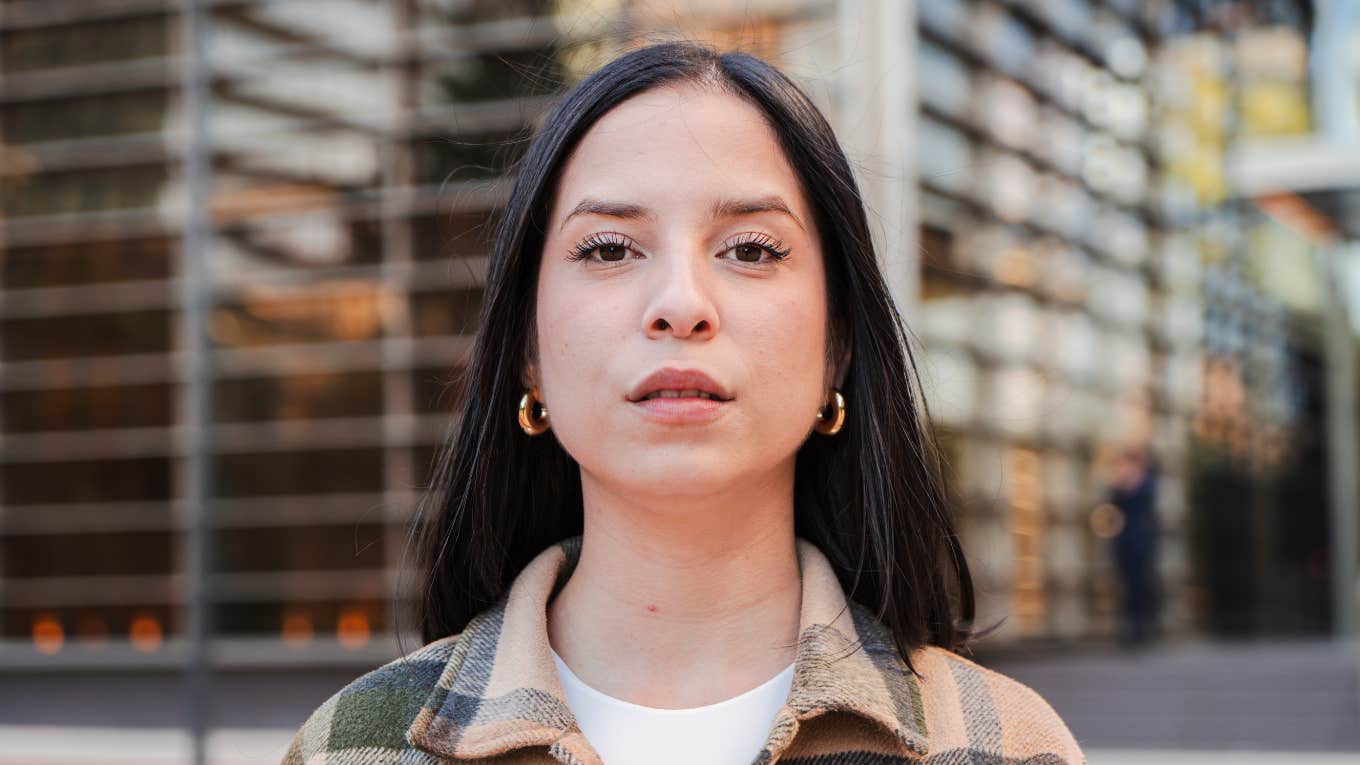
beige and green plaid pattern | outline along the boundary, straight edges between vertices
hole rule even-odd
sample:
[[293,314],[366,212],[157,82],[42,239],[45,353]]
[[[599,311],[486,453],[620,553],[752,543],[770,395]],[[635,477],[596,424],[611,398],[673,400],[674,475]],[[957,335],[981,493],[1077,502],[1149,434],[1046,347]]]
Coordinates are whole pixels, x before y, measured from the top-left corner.
[[[803,592],[799,642],[790,694],[775,716],[764,746],[753,765],[778,762],[794,765],[885,765],[889,763],[1078,765],[1086,760],[1076,740],[1049,704],[1028,687],[936,646],[922,648],[912,657],[923,679],[910,674],[882,624],[863,606],[847,599],[826,557],[814,544],[797,538]],[[459,635],[442,638],[358,678],[323,703],[298,730],[284,759],[284,765],[411,765],[483,760],[483,764],[554,763],[604,765],[583,735],[568,706],[551,657],[546,624],[547,605],[579,560],[580,535],[550,546],[526,566],[499,602],[476,616]]]

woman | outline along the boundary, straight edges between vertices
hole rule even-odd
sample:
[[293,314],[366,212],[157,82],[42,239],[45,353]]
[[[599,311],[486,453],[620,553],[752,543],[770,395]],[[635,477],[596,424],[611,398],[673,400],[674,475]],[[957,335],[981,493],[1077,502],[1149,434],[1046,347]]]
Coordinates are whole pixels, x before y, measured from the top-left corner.
[[863,205],[846,159],[822,114],[788,78],[756,57],[667,42],[626,53],[569,91],[548,115],[522,160],[494,245],[478,336],[468,366],[461,418],[439,460],[422,541],[427,577],[422,606],[423,648],[355,680],[322,705],[297,733],[285,762],[375,763],[458,761],[604,763],[896,762],[921,757],[948,763],[977,756],[1051,763],[1084,762],[1079,746],[1054,711],[1033,690],[956,655],[971,634],[972,583],[948,513],[940,466],[901,322],[876,264]]

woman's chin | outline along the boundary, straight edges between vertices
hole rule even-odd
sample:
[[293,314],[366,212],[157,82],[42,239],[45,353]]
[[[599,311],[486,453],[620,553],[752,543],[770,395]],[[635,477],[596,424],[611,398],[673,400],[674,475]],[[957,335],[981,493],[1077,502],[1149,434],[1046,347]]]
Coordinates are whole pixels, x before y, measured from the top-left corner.
[[709,461],[673,461],[661,464],[639,464],[632,468],[624,471],[613,470],[617,484],[628,496],[643,496],[685,498],[700,498],[718,495],[741,483],[739,474],[733,472],[731,465],[715,465]]

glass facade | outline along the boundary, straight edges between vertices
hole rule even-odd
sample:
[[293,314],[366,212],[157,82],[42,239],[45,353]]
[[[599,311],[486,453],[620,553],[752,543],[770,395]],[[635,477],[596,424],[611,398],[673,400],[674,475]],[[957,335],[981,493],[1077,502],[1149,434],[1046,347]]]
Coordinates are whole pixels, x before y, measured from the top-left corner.
[[[855,4],[809,1],[658,3],[576,0],[301,0],[201,3],[206,44],[186,47],[179,5],[13,0],[0,4],[0,666],[185,662],[194,534],[207,540],[206,600],[216,661],[371,665],[396,654],[398,581],[416,576],[402,556],[412,512],[457,400],[451,385],[476,329],[491,230],[527,136],[555,93],[634,41],[677,33],[763,55],[801,77],[835,124],[849,121],[835,67]],[[1304,525],[1267,551],[1258,542],[1294,501],[1324,512],[1309,433],[1321,426],[1315,284],[1282,265],[1280,253],[1307,247],[1227,193],[1222,156],[1236,135],[1282,135],[1308,127],[1298,19],[1269,19],[1234,47],[1197,32],[1195,15],[1175,2],[920,0],[902,33],[915,74],[911,143],[919,252],[885,254],[920,271],[920,294],[908,322],[921,339],[928,399],[947,452],[965,547],[976,571],[982,622],[1008,617],[1002,640],[1104,638],[1114,634],[1118,592],[1101,513],[1106,465],[1120,444],[1148,442],[1165,468],[1159,495],[1166,625],[1174,632],[1265,620],[1316,630],[1314,603],[1318,525]],[[186,248],[187,149],[210,169],[206,238]],[[207,98],[201,125],[186,108],[184,65],[201,64]],[[185,299],[201,288],[207,304],[201,337],[191,329]],[[210,477],[202,514],[191,500],[195,465]],[[187,258],[202,256],[201,284],[184,285]],[[1241,590],[1250,581],[1274,583],[1268,596]],[[1233,512],[1240,497],[1258,497],[1251,515]],[[200,419],[189,409],[200,392],[210,404]]]
[[[1090,510],[1101,503],[1105,465],[1120,446],[1157,439],[1153,450],[1174,458],[1192,401],[1161,379],[1172,357],[1166,328],[1157,323],[1163,291],[1155,275],[1163,223],[1152,184],[1159,158],[1151,143],[1153,98],[1148,62],[1175,20],[1171,4],[940,2],[919,3],[919,138],[916,148],[921,192],[922,300],[918,322],[935,384],[932,403],[948,441],[963,518],[961,534],[977,570],[980,610],[986,622],[1008,617],[1001,630],[1012,638],[1113,636],[1117,586],[1105,539],[1091,529]],[[1186,553],[1173,520],[1165,543],[1163,576],[1171,591],[1179,593],[1186,578]],[[1159,497],[1161,512],[1174,518],[1185,508],[1178,464],[1173,458]],[[1171,617],[1184,616],[1173,599]]]
[[[396,633],[412,623],[393,610],[411,515],[457,400],[452,381],[475,332],[494,213],[535,120],[557,92],[640,34],[663,30],[679,17],[631,3],[310,0],[202,4],[205,45],[189,49],[178,7],[161,3],[8,2],[0,16],[0,131],[5,167],[0,203],[0,667],[116,665],[131,656],[173,667],[185,661],[189,636],[191,543],[197,530],[189,475],[196,464],[209,476],[203,519],[208,567],[204,580],[214,662],[370,664],[396,654]],[[770,3],[757,24],[730,3],[699,4],[677,32],[775,53],[818,29],[830,40],[831,3]],[[207,304],[203,337],[194,336],[185,306],[187,181],[185,150],[202,151],[210,171],[202,277]],[[183,73],[190,56],[205,70],[207,98],[200,133],[188,109]],[[211,403],[202,423],[190,412],[194,384]],[[205,354],[207,379],[199,383],[187,360],[195,348]]]
[[[1315,634],[1326,630],[1324,444],[1322,315],[1326,282],[1312,264],[1314,247],[1232,188],[1226,160],[1235,142],[1256,137],[1297,135],[1308,130],[1306,18],[1295,3],[1017,2],[921,0],[919,10],[917,159],[921,202],[922,293],[918,324],[934,380],[931,403],[947,435],[958,488],[965,548],[977,564],[980,610],[1013,638],[1107,638],[1116,636],[1124,590],[1110,544],[1124,516],[1106,501],[1119,454],[1128,446],[1147,446],[1161,467],[1155,491],[1158,609],[1168,634]],[[1300,487],[1320,487],[1299,505]]]

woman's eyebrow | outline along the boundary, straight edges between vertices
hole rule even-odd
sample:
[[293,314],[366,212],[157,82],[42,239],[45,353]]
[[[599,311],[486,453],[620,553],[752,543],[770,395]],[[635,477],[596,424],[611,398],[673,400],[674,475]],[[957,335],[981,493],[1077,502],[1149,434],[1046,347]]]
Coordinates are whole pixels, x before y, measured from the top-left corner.
[[599,200],[587,197],[581,200],[571,212],[566,215],[559,226],[559,232],[574,216],[591,214],[628,219],[637,219],[642,218],[654,220],[656,215],[642,206],[630,203]]
[[[777,212],[787,215],[802,229],[807,231],[802,221],[778,195],[771,194],[752,198],[731,198],[718,200],[710,209],[711,218],[736,217],[767,212]],[[559,232],[574,216],[590,214],[627,219],[639,219],[656,220],[655,212],[634,203],[600,200],[588,197],[581,200],[561,222]]]
[[779,195],[772,194],[748,199],[722,199],[715,203],[711,210],[712,218],[733,217],[768,212],[777,212],[787,215],[802,229],[806,230],[801,221]]

